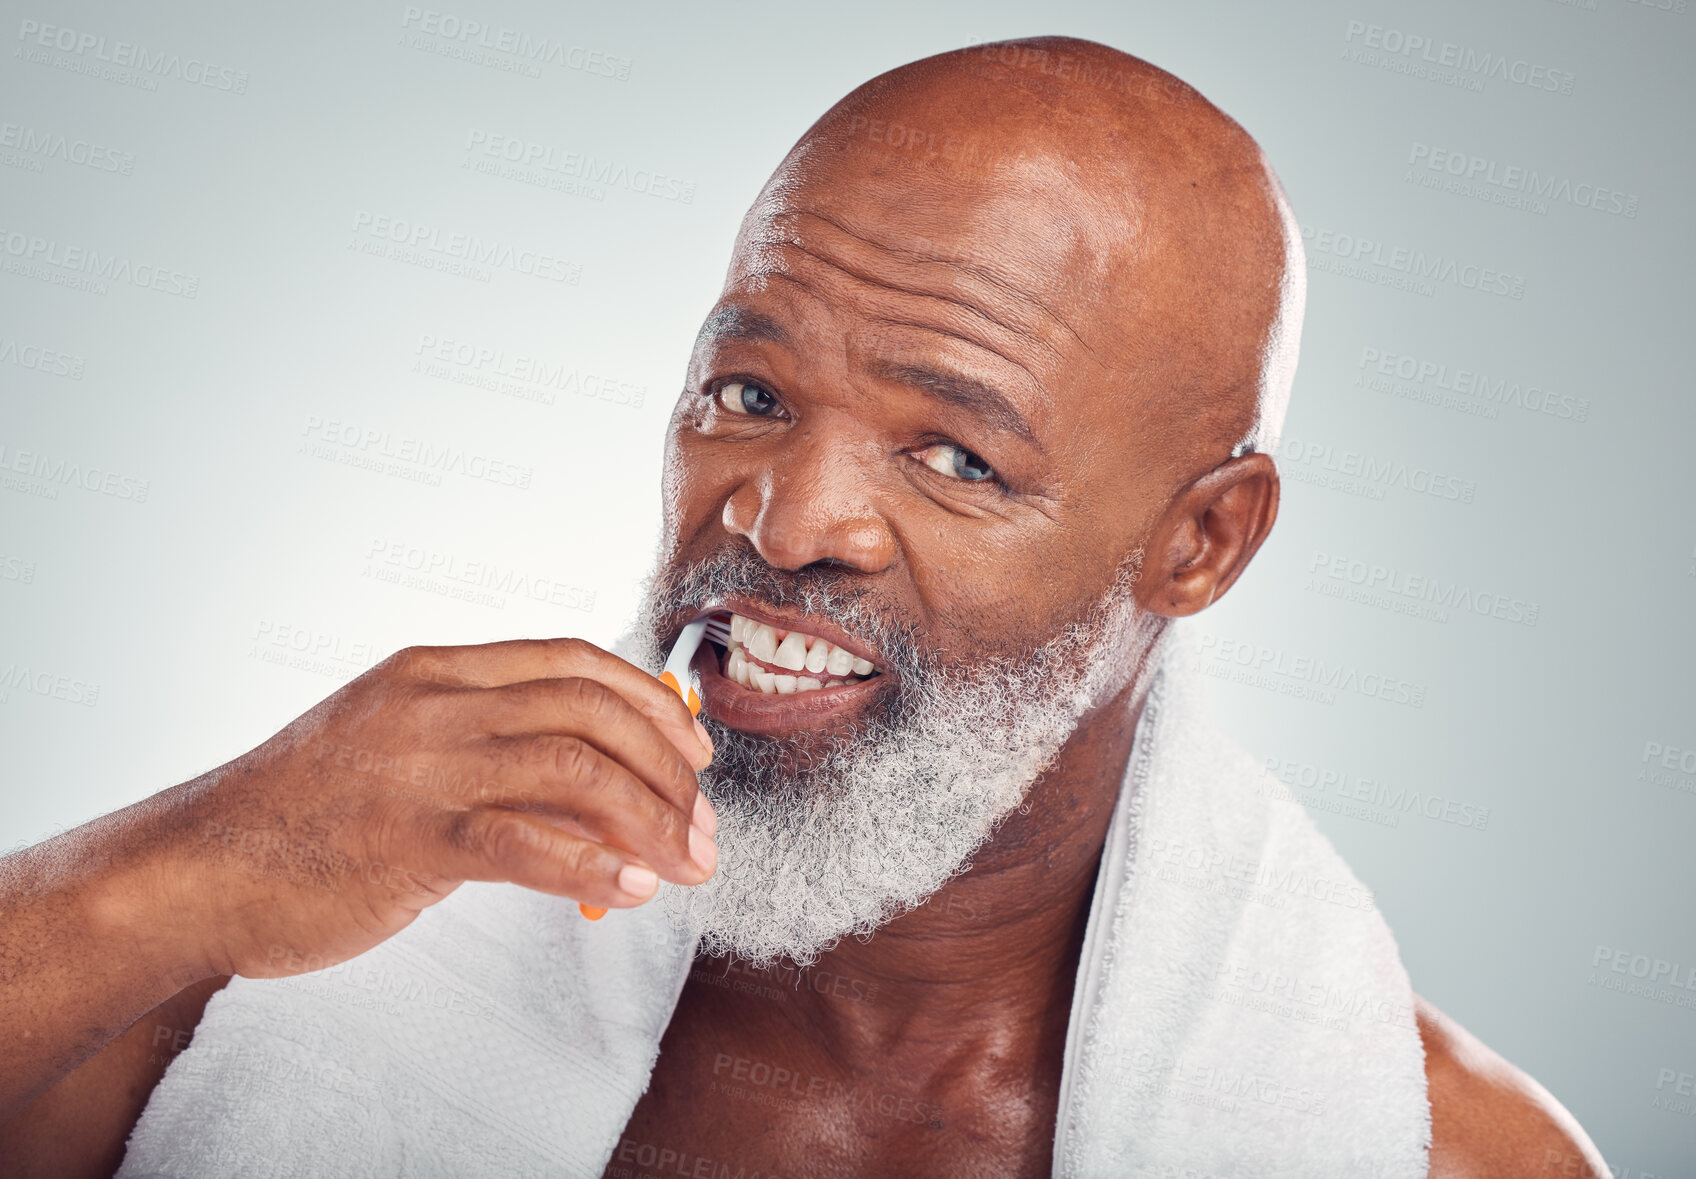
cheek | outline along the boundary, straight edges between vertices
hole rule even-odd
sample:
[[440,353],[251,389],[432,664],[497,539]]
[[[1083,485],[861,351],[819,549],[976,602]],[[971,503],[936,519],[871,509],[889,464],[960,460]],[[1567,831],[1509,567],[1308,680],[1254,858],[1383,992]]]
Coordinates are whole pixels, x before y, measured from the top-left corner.
[[1077,571],[1059,558],[1052,536],[1041,536],[1039,529],[1019,529],[1003,536],[986,536],[980,528],[939,529],[907,544],[914,580],[932,629],[944,634],[949,644],[987,655],[1031,646],[1052,633],[1053,599],[1077,581]]
[[1089,554],[1081,541],[1059,531],[1052,523],[1044,522],[991,537],[978,528],[960,528],[958,537],[943,529],[907,540],[914,578],[930,627],[947,646],[983,655],[1027,649],[1051,638],[1058,629],[1088,609],[1098,580],[1104,588],[1110,575],[1094,568],[1105,560],[1105,554]]
[[748,470],[734,463],[725,448],[711,445],[709,440],[694,435],[686,428],[668,437],[662,480],[662,500],[668,530],[673,537],[683,538],[697,536],[706,528],[717,526],[721,519],[726,502],[739,486],[748,480]]

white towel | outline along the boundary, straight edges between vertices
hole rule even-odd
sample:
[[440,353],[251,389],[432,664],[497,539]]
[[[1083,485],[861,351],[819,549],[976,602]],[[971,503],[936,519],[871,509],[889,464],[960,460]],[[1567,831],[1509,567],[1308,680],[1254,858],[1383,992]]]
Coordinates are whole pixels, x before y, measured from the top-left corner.
[[[1104,852],[1071,1011],[1055,1145],[1055,1176],[1181,1179],[1234,1176],[1424,1179],[1430,1129],[1422,1051],[1411,1011],[1412,993],[1389,931],[1359,883],[1299,808],[1272,799],[1265,771],[1206,727],[1191,676],[1172,654],[1151,689]],[[210,1002],[190,1047],[172,1063],[132,1135],[120,1178],[248,1176],[600,1176],[643,1090],[690,965],[694,947],[648,907],[585,923],[570,903],[504,885],[466,884],[393,939],[342,967],[280,981],[234,980]]]
[[1200,684],[1178,635],[1149,695],[1106,844],[1080,961],[1068,1032],[1054,1159],[1055,1176],[1180,1179],[1249,1176],[1264,1179],[1425,1179],[1430,1129],[1423,1052],[1412,1010],[1413,993],[1390,932],[1366,891],[1300,807],[1280,800],[1276,779],[1207,724]]

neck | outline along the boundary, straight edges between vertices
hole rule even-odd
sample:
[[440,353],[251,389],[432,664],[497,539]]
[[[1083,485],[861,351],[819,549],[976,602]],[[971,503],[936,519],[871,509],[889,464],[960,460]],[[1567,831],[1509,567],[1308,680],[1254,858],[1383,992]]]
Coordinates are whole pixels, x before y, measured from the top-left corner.
[[[884,926],[869,941],[846,939],[805,972],[794,1004],[785,1006],[839,1061],[870,1065],[902,1047],[945,1046],[959,1052],[1054,1034],[1055,1015],[1062,1040],[1100,857],[1151,678],[1147,659],[1120,693],[1090,713],[1028,793],[1028,813],[1012,812],[973,859],[972,869],[946,883],[927,903]],[[792,972],[774,971],[774,977],[793,979]]]

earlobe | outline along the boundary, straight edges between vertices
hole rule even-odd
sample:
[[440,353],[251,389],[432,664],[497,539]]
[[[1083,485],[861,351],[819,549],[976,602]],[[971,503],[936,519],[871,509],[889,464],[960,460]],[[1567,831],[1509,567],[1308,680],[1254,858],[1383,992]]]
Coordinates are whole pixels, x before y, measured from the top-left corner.
[[1228,460],[1194,481],[1175,496],[1157,527],[1149,552],[1161,554],[1159,562],[1144,569],[1145,609],[1169,618],[1196,614],[1223,595],[1237,579],[1266,538],[1276,517],[1279,494],[1277,471],[1268,455],[1250,454]]
[[1166,535],[1152,550],[1161,554],[1159,562],[1151,568],[1145,566],[1145,586],[1150,596],[1144,607],[1166,617],[1182,617],[1195,613],[1207,604],[1207,599],[1196,601],[1197,573],[1205,571],[1209,545],[1207,535],[1200,519],[1191,512],[1181,511],[1162,521]]

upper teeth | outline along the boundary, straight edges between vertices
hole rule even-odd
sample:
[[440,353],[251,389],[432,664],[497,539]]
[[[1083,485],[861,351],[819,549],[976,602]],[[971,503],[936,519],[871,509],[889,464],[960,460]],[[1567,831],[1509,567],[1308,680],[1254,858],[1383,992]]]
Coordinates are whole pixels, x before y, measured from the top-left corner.
[[[852,682],[854,677],[865,677],[877,671],[872,663],[829,641],[795,630],[787,631],[780,641],[776,627],[732,613],[726,673],[730,678],[768,694],[812,691],[832,684],[825,677],[835,682]],[[750,658],[768,666],[808,674],[788,675],[768,671],[750,662]]]

